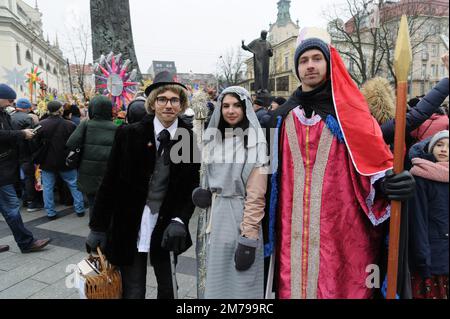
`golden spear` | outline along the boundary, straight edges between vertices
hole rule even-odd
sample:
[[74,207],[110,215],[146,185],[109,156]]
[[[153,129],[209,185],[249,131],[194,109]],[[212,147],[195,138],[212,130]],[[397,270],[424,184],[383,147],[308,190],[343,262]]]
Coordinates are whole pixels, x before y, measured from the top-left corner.
[[[406,15],[402,15],[395,51],[394,64],[394,68],[397,81],[397,99],[395,123],[394,158],[394,173],[397,174],[403,171],[404,167],[405,136],[406,120],[407,91],[408,85],[407,81],[412,59],[412,52]],[[401,201],[391,201],[391,208],[389,244],[388,267],[388,276],[387,299],[395,299],[397,291],[398,256],[401,213]]]

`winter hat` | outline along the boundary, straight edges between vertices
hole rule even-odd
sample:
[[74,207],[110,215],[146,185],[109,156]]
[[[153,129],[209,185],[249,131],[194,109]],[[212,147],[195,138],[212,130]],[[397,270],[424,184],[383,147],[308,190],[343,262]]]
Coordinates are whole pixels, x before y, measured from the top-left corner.
[[145,98],[139,97],[138,97],[128,105],[126,118],[128,123],[131,124],[141,121],[147,114],[147,112],[145,106]]
[[281,106],[282,105],[286,102],[286,101],[287,100],[282,97],[277,97],[272,101],[274,102]]
[[303,53],[309,50],[313,49],[317,49],[321,51],[323,53],[329,68],[330,62],[330,50],[328,45],[322,40],[318,38],[308,38],[300,43],[297,48],[295,52],[295,60],[294,58],[295,66],[295,71],[298,78],[300,79],[298,71],[299,59]]
[[16,107],[22,109],[30,109],[32,105],[31,106],[31,102],[28,99],[24,98],[20,98],[16,103]]
[[447,138],[449,138],[449,132],[448,130],[444,130],[437,133],[431,138],[428,148],[428,152],[431,153],[433,152],[433,149],[436,144],[442,139]]
[[54,113],[61,109],[63,106],[63,104],[61,102],[57,101],[52,101],[48,103],[47,108],[50,113]]
[[15,100],[17,97],[16,93],[12,88],[5,84],[1,83],[0,86],[0,99],[11,100]]
[[264,102],[261,98],[257,98],[254,100],[254,104],[257,105],[265,107],[263,106],[265,106]]

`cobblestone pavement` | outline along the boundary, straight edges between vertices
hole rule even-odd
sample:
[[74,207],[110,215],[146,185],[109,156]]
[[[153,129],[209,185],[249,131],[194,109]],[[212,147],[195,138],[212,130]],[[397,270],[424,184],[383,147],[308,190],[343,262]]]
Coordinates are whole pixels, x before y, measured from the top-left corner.
[[[45,210],[29,213],[25,209],[21,209],[22,217],[26,226],[36,238],[52,237],[52,242],[43,251],[26,254],[22,254],[16,244],[8,226],[0,214],[0,245],[9,245],[11,249],[7,252],[0,253],[0,299],[79,299],[79,293],[77,289],[68,287],[72,281],[67,269],[81,261],[87,255],[85,251],[85,239],[89,232],[88,223],[88,213],[82,218],[77,217],[72,207],[62,206],[57,206],[60,217],[54,221],[47,220]],[[194,246],[178,258],[177,277],[179,288],[179,299],[196,299],[196,271],[195,250]],[[156,299],[156,281],[152,267],[148,265],[146,299]],[[195,214],[190,223],[191,234],[195,238],[197,219]]]

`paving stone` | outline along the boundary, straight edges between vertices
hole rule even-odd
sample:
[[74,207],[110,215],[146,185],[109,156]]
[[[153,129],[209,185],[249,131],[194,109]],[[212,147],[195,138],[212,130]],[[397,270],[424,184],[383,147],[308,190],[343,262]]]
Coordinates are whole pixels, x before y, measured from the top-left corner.
[[33,260],[26,264],[0,275],[0,292],[26,279],[31,277],[44,269],[51,267],[53,264],[52,262],[36,258],[38,259]]
[[66,271],[74,268],[72,268],[67,266],[71,265],[75,266],[88,254],[75,251],[73,255],[50,267],[38,273],[31,278],[48,284],[52,284],[66,277],[71,274]]
[[48,285],[31,279],[27,279],[12,286],[7,289],[0,292],[0,299],[24,299],[29,297],[35,293],[47,287]]
[[11,253],[10,257],[0,260],[0,269],[6,271],[10,271],[26,264],[31,263],[32,263],[35,258],[36,257],[31,254]]
[[4,252],[0,253],[0,261],[4,259],[7,259],[15,255],[15,253],[8,251],[6,252]]
[[35,293],[28,298],[33,299],[67,299],[75,293],[78,300],[78,290],[74,288],[68,288],[66,285],[66,278],[63,278],[39,291]]
[[[47,219],[45,211],[40,211],[33,213],[28,213],[22,208],[23,218],[27,227],[33,234],[37,238],[52,237],[52,242],[44,251],[28,254],[22,254],[16,244],[7,224],[0,217],[0,244],[10,245],[10,251],[0,254],[0,298],[64,299],[79,299],[79,291],[75,288],[67,288],[66,279],[72,280],[66,270],[69,265],[75,265],[87,256],[85,249],[85,241],[89,231],[87,213],[85,218],[78,218],[73,211],[73,207],[60,206],[56,207],[61,217],[53,221]],[[191,299],[196,298],[196,276],[195,245],[180,257],[177,269],[177,277],[179,285],[179,297]],[[146,299],[157,299],[157,285],[153,269],[149,264],[147,274],[147,286]],[[195,213],[188,227],[195,238],[197,223],[197,218]]]
[[39,258],[55,262],[57,263],[66,259],[80,252],[78,250],[70,249],[62,247],[54,246],[50,244],[47,249],[39,253]]

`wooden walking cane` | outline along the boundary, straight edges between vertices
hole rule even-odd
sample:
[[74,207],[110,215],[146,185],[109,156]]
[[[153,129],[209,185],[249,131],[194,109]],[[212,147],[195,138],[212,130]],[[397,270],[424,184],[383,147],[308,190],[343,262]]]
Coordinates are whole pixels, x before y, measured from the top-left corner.
[[[394,160],[394,173],[397,174],[403,171],[404,167],[405,134],[406,122],[406,113],[408,80],[408,76],[412,59],[412,54],[407,19],[405,14],[401,19],[395,51],[394,64],[395,73],[397,80],[397,99],[395,123]],[[399,243],[401,212],[401,201],[391,201],[391,208],[388,265],[388,276],[387,299],[396,299],[397,289],[397,284]]]

